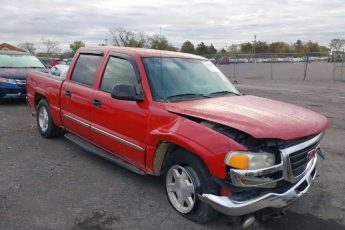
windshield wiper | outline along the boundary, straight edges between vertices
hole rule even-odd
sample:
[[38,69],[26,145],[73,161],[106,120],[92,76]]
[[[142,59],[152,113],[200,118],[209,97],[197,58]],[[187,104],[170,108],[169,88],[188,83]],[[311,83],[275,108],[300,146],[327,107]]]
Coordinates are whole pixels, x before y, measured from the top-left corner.
[[211,97],[214,96],[221,95],[225,95],[227,94],[240,96],[241,95],[232,91],[228,91],[226,90],[224,91],[219,91],[208,94],[207,96]]
[[167,98],[168,101],[171,101],[171,99],[177,99],[182,98],[180,99],[193,98],[199,98],[201,97],[206,98],[210,98],[210,96],[202,94],[192,93],[186,93],[182,94],[178,94],[169,96]]

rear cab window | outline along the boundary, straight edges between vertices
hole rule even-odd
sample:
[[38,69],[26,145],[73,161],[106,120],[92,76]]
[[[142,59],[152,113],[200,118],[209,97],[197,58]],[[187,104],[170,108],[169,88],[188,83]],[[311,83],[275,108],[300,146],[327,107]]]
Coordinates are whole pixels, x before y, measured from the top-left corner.
[[103,57],[102,55],[86,54],[80,54],[77,61],[75,66],[71,77],[71,81],[74,82],[81,84],[88,87],[91,87],[92,85],[100,62]]

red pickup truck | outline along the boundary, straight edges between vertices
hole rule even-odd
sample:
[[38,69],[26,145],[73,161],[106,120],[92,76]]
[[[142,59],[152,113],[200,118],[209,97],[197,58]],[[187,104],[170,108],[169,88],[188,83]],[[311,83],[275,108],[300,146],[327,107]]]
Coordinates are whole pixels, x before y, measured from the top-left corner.
[[29,72],[27,79],[27,99],[30,105],[37,110],[37,127],[43,137],[50,138],[63,133],[66,138],[92,153],[112,161],[137,173],[159,176],[164,176],[167,197],[173,208],[183,216],[195,222],[204,223],[214,218],[218,212],[242,219],[244,227],[251,224],[260,213],[279,213],[307,192],[315,177],[318,156],[324,154],[319,145],[329,123],[325,117],[309,110],[289,104],[254,96],[240,94],[227,78],[207,59],[194,55],[145,49],[110,47],[80,48],[75,55],[65,78],[61,78],[38,72]]

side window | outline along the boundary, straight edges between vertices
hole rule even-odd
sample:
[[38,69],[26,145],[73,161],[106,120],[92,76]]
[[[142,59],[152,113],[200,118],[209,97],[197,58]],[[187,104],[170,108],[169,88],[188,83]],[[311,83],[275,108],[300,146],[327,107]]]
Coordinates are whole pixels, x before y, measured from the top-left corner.
[[74,68],[71,80],[72,81],[88,86],[92,86],[93,82],[99,63],[102,58],[102,56],[96,55],[84,54],[80,54],[80,55]]
[[110,58],[106,67],[101,85],[100,90],[110,93],[114,85],[117,84],[135,85],[137,89],[137,92],[141,92],[140,87],[138,84],[138,80],[136,76],[136,73],[131,63],[127,60],[120,58],[114,57],[110,57]]

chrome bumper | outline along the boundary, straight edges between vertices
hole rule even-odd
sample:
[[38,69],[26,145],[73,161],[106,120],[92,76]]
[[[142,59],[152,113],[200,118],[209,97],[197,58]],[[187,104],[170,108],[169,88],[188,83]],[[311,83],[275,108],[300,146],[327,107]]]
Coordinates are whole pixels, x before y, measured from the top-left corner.
[[267,208],[282,208],[287,206],[293,203],[300,197],[306,193],[313,182],[315,178],[316,174],[316,170],[317,156],[312,160],[311,166],[307,170],[303,177],[292,187],[283,193],[269,193],[253,199],[242,201],[236,201],[231,198],[231,196],[218,196],[210,194],[205,194],[199,195],[200,200],[208,204],[216,210],[224,214],[232,216],[239,216],[255,212],[262,209]]

